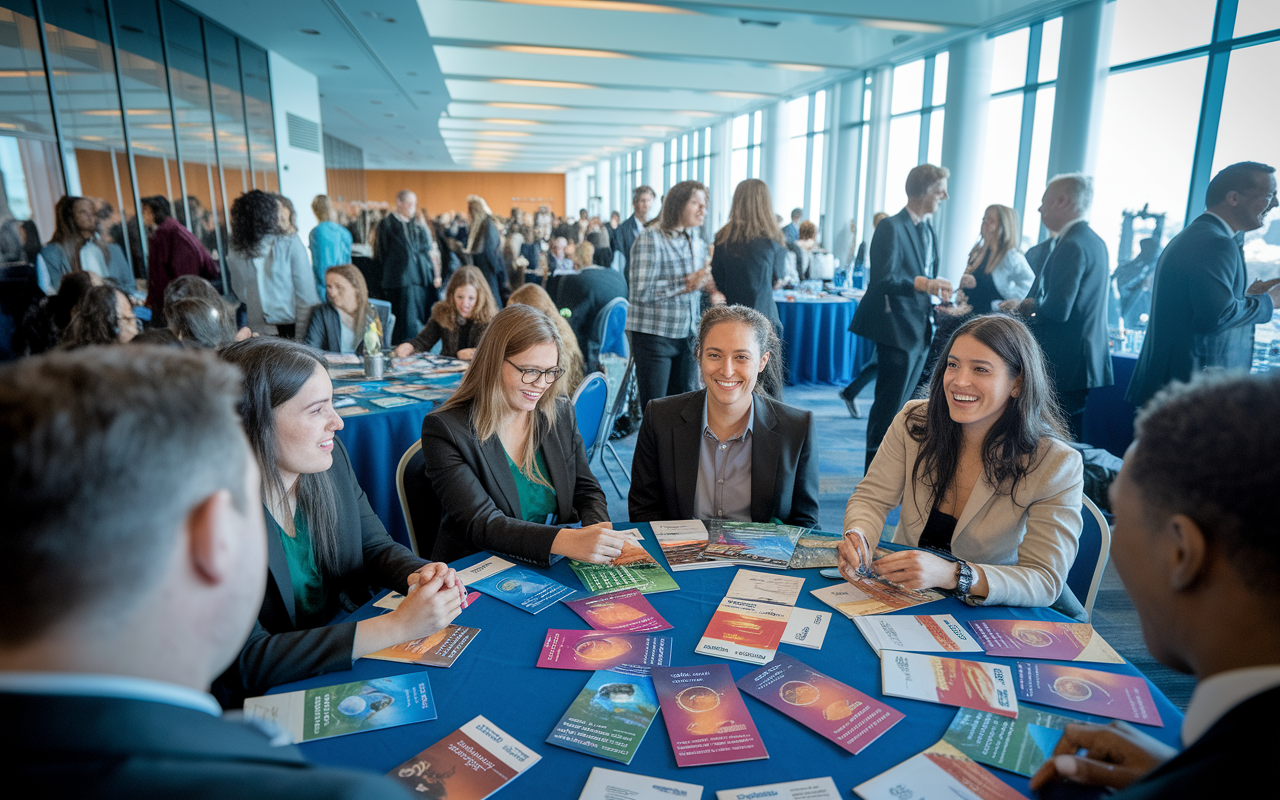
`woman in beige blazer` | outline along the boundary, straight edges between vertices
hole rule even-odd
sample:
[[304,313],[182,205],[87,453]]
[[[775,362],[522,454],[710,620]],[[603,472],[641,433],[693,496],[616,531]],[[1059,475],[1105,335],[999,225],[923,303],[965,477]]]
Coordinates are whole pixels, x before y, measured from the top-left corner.
[[[1077,551],[1082,522],[1083,459],[1066,443],[1065,427],[1056,409],[1042,351],[1024,324],[1010,316],[990,315],[974,318],[955,331],[932,378],[929,399],[908,402],[896,418],[870,468],[847,504],[840,555],[842,574],[851,579],[863,566],[908,589],[938,588],[952,590],[969,604],[1048,606],[1058,601]],[[893,542],[934,550],[903,551],[868,562],[888,513],[901,502],[902,510]]]

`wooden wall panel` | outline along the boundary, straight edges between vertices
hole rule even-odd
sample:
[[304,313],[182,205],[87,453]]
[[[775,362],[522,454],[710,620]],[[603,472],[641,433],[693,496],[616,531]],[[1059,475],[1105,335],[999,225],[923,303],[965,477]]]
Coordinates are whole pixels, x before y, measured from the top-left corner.
[[394,203],[396,193],[405,188],[417,193],[419,205],[433,215],[452,210],[465,214],[467,194],[477,194],[484,198],[494,213],[506,216],[513,206],[533,212],[540,205],[548,205],[556,215],[564,215],[564,196],[565,180],[563,174],[484,172],[439,172],[384,170],[366,170],[367,200]]

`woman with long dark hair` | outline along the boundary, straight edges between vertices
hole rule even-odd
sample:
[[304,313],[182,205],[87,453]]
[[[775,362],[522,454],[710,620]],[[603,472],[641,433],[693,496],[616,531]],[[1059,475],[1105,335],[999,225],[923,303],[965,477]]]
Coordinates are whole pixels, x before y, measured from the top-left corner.
[[385,306],[377,307],[369,302],[369,293],[364,276],[356,266],[348,263],[329,267],[325,274],[326,300],[313,307],[304,341],[308,345],[324,351],[361,355],[365,354],[364,338],[370,325],[376,321],[381,331],[378,347],[381,351],[388,330],[389,312]]
[[397,346],[394,352],[397,357],[406,357],[416,352],[430,351],[437,342],[441,342],[441,355],[470,361],[488,325],[499,310],[484,276],[477,267],[460,267],[450,278],[444,298],[433,305],[430,318],[414,338]]
[[40,251],[36,259],[37,277],[40,286],[48,294],[54,294],[64,275],[81,270],[94,273],[105,279],[111,276],[109,271],[110,253],[105,243],[98,241],[96,207],[93,200],[85,197],[64,196],[55,203],[55,229],[49,241]]
[[[386,647],[429,635],[446,626],[460,611],[463,588],[447,565],[424,561],[389,537],[356,479],[347,452],[335,434],[344,424],[332,406],[332,386],[320,354],[304,345],[271,337],[258,337],[223,348],[222,358],[239,367],[245,376],[245,393],[238,409],[260,471],[268,534],[269,574],[265,597],[254,629],[237,660],[220,681],[234,695],[260,693],[273,686],[329,672],[350,669],[354,660]],[[340,612],[354,610],[371,598],[369,587],[391,588],[408,596],[392,613],[359,622],[327,623]]]
[[115,286],[107,284],[91,287],[77,304],[73,315],[59,342],[64,349],[74,349],[83,346],[128,343],[138,334],[138,323],[128,296]]
[[[866,475],[847,504],[840,558],[842,573],[851,578],[859,568],[870,568],[883,577],[908,589],[940,588],[954,590],[959,598],[973,605],[1057,606],[1071,615],[1083,612],[1064,582],[1076,554],[1081,526],[1083,476],[1081,455],[1068,444],[1041,349],[1023,322],[1005,315],[987,315],[970,319],[953,333],[931,381],[929,399],[909,401],[894,420]],[[902,514],[893,541],[922,548],[870,560],[887,515],[900,501]]]
[[282,219],[287,219],[287,209],[272,195],[260,190],[252,190],[241,195],[232,205],[230,214],[232,223],[231,246],[226,260],[229,291],[235,303],[244,302],[248,310],[247,326],[254,332],[301,339],[306,333],[311,308],[319,302],[315,280],[305,248],[296,234],[284,234],[280,226]]

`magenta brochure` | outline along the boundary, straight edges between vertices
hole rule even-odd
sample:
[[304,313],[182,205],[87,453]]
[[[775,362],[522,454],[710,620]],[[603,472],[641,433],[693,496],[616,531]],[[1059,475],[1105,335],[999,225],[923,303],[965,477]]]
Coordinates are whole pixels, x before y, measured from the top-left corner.
[[651,673],[677,764],[682,767],[741,762],[769,758],[764,744],[734,682],[729,666],[724,664],[686,667],[654,667]]
[[573,595],[576,591],[528,567],[519,566],[498,556],[493,556],[456,573],[468,588],[477,590],[531,613],[536,614],[559,601]]
[[650,666],[671,664],[672,637],[576,630],[548,629],[537,666],[543,668],[582,670],[605,670],[612,669],[633,674],[648,674]]
[[546,741],[550,744],[627,764],[632,760],[659,708],[652,681],[648,676],[623,674],[615,671],[601,670],[594,673],[557,724]]
[[672,629],[672,625],[660,616],[641,592],[635,589],[625,589],[581,599],[565,601],[566,605],[581,616],[593,629],[627,633],[651,632]]
[[1075,713],[1092,714],[1159,727],[1164,726],[1144,677],[1111,673],[1071,666],[1023,661],[1016,662],[1018,683],[1017,695],[1020,700],[1069,710]]
[[989,655],[1002,657],[1113,663],[1123,663],[1124,659],[1087,623],[1069,623],[1034,620],[991,619],[971,621],[969,625]]

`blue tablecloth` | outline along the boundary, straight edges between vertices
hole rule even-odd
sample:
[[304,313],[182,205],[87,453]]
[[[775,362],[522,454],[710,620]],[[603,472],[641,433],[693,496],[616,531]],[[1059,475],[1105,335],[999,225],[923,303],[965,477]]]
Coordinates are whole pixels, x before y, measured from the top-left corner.
[[1136,408],[1124,399],[1137,362],[1137,354],[1112,352],[1111,357],[1114,375],[1114,385],[1092,389],[1089,393],[1083,423],[1082,437],[1087,444],[1104,449],[1121,458],[1133,439]]
[[[420,671],[429,678],[440,716],[434,721],[303,744],[303,755],[320,764],[386,772],[481,714],[542,756],[542,760],[499,797],[577,798],[592,767],[597,766],[705,785],[704,798],[713,798],[718,790],[831,775],[842,793],[941,740],[956,708],[897,698],[884,699],[907,717],[856,757],[753,698],[743,697],[769,752],[768,760],[682,769],[677,768],[662,718],[655,719],[630,766],[552,746],[544,740],[590,677],[590,672],[535,668],[547,628],[588,629],[585,621],[561,603],[534,616],[485,595],[458,617],[456,623],[481,628],[481,632],[451,669],[416,668],[393,662],[359,660],[352,671],[329,674],[280,688],[279,692]],[[655,635],[674,636],[673,665],[728,664],[736,680],[757,668],[753,665],[696,655],[693,650],[738,568],[689,570],[674,574],[681,591],[647,595],[651,603],[676,628]],[[809,595],[809,590],[831,584],[815,570],[789,572],[807,579],[798,606],[833,612],[831,626],[821,651],[785,645],[781,651],[874,697],[880,697],[880,661],[849,620]],[[918,613],[951,613],[961,620],[1004,618],[1068,619],[1047,609],[972,608],[950,599],[919,607]],[[1165,728],[1138,727],[1167,743],[1176,744],[1182,716],[1158,689],[1150,686]],[[547,570],[551,577],[573,588],[582,587],[565,561]],[[1027,779],[998,770],[997,776],[1027,794]],[[1087,664],[1090,669],[1138,674],[1131,665]],[[640,524],[647,549],[665,565],[647,525]],[[468,566],[487,556],[482,553],[459,560],[454,566]],[[380,610],[367,605],[354,616],[365,619]],[[982,660],[1012,664],[1012,660],[978,656]]]
[[849,383],[871,356],[872,344],[848,331],[858,304],[848,299],[815,301],[777,299],[783,297],[780,293],[775,298],[783,328],[785,380],[787,385],[816,383],[842,386]]

